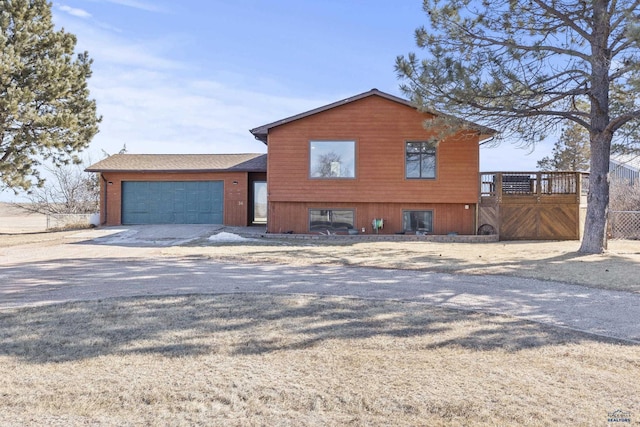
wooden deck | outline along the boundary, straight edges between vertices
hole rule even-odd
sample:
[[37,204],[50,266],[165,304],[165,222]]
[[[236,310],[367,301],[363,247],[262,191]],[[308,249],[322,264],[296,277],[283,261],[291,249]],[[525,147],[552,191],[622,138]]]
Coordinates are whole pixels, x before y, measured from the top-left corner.
[[586,196],[588,188],[588,174],[577,172],[492,172],[480,174],[480,195],[478,215],[479,231],[484,232],[492,229],[503,240],[578,240],[581,236],[586,210]]

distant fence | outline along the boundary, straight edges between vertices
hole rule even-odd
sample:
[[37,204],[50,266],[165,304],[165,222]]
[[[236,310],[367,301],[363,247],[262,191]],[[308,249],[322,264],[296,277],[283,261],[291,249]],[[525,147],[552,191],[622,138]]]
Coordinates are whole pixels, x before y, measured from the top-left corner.
[[640,211],[609,211],[609,229],[610,237],[614,239],[640,239]]
[[98,214],[47,214],[46,225],[47,229],[62,229],[78,227],[87,227],[91,225],[98,225],[96,218]]

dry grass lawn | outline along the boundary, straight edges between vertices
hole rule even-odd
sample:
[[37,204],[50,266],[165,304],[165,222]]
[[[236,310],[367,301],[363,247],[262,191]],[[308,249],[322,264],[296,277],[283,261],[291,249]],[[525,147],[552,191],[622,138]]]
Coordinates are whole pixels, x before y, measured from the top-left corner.
[[445,310],[417,304],[332,298],[253,295],[203,295],[109,300],[0,311],[0,425],[121,425],[314,426],[321,425],[386,426],[390,425],[475,426],[607,425],[607,413],[620,409],[631,413],[633,426],[640,424],[640,347],[505,317]]
[[575,241],[498,242],[481,244],[462,243],[408,242],[371,242],[316,240],[311,241],[263,239],[241,243],[213,244],[207,241],[194,242],[191,246],[173,247],[163,250],[168,255],[208,256],[214,259],[235,262],[280,263],[300,265],[317,264],[327,264],[405,269],[415,269],[462,274],[497,274],[559,281],[606,289],[640,292],[640,241],[611,240],[606,254],[590,255],[578,254],[579,242]]

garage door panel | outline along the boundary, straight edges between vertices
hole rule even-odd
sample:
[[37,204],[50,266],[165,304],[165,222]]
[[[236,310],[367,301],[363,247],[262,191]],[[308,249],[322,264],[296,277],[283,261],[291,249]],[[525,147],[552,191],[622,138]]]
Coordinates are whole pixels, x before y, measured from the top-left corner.
[[122,183],[122,224],[223,224],[223,202],[224,186],[223,181],[127,181]]

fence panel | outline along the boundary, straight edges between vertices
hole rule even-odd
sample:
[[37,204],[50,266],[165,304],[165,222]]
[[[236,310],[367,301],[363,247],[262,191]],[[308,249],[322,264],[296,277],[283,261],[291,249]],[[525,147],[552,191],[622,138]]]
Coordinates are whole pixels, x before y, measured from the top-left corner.
[[640,211],[609,211],[609,221],[610,237],[614,239],[640,239]]
[[96,214],[47,214],[47,229],[62,229],[78,227],[87,227],[93,223],[95,226],[95,218]]

